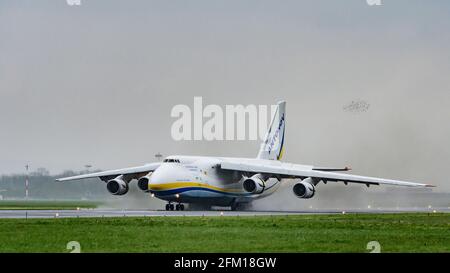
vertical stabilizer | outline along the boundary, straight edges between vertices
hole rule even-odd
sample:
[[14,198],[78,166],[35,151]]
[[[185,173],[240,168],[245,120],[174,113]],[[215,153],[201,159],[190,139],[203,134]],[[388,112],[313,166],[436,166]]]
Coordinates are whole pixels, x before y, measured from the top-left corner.
[[279,101],[277,109],[272,119],[270,126],[263,142],[261,145],[257,158],[263,159],[276,160],[280,160],[283,155],[284,142],[285,132],[285,119],[286,101]]

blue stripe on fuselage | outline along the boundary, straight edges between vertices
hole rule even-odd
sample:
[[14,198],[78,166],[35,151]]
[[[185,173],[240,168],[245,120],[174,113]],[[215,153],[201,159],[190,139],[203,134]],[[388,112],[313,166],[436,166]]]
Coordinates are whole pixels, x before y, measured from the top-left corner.
[[240,192],[232,193],[234,192],[227,192],[219,191],[212,189],[201,187],[182,187],[184,188],[179,188],[167,190],[151,191],[153,193],[158,196],[163,196],[172,195],[194,190],[199,190],[212,192],[226,195],[235,196],[235,195],[240,196],[247,196],[252,195],[252,193]]

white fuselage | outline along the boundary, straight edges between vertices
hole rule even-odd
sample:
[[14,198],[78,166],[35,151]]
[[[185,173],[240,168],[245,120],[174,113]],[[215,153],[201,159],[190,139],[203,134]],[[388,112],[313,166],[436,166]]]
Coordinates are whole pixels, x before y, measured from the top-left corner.
[[[243,183],[246,177],[237,172],[222,170],[217,167],[222,161],[228,159],[221,157],[181,156],[170,156],[156,169],[150,177],[148,186],[150,191],[156,197],[168,201],[184,203],[201,203],[210,205],[227,206],[234,202],[241,203],[247,203],[257,198],[261,198],[269,195],[276,191],[280,183],[279,179],[273,178],[268,179],[265,183],[265,189],[263,193],[257,194],[253,194],[244,190]],[[268,161],[270,160],[252,159],[242,159],[242,160],[257,161]]]

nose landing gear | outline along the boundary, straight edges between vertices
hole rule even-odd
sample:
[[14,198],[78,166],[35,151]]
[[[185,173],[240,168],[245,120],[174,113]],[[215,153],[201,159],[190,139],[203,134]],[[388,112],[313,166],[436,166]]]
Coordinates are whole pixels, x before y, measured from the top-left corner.
[[166,211],[173,211],[174,209],[178,211],[183,211],[185,208],[184,204],[179,203],[174,206],[170,201],[167,205],[166,203],[166,208],[165,206]]
[[170,203],[168,203],[168,205],[167,203],[165,207],[166,211],[172,210],[171,211],[175,210],[174,209],[174,205]]

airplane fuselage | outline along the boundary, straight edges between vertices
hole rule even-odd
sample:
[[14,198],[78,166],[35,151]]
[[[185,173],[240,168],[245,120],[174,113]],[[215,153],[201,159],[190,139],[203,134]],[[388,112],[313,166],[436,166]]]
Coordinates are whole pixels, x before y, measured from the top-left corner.
[[[275,178],[271,178],[266,181],[264,192],[260,194],[253,194],[244,190],[243,185],[245,177],[238,172],[231,172],[222,170],[218,167],[225,158],[219,157],[181,156],[169,156],[150,177],[148,185],[149,191],[156,197],[170,202],[187,203],[201,203],[220,206],[228,206],[234,203],[248,203],[257,198],[262,198],[274,193],[280,184],[280,180]],[[262,160],[246,158],[241,160],[260,161]]]

